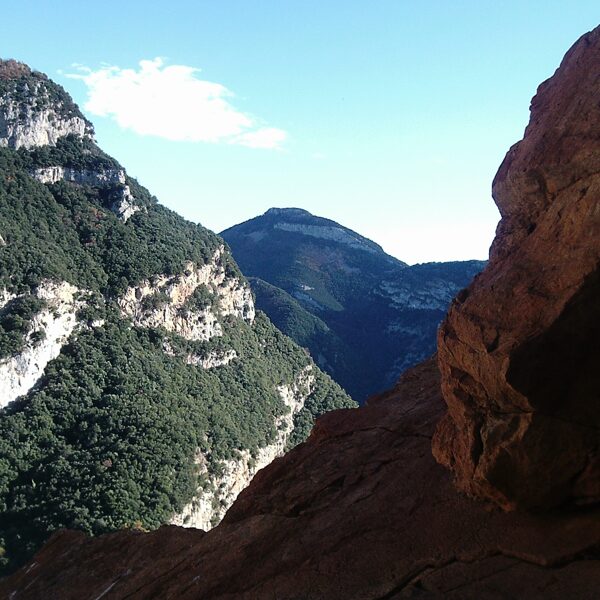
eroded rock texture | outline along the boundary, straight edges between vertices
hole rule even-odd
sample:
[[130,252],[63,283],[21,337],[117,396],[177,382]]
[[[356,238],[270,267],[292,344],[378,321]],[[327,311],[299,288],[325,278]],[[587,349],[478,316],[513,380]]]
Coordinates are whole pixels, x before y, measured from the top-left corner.
[[566,503],[589,504],[600,501],[600,300],[600,27],[582,37],[571,49],[552,78],[541,84],[531,104],[531,119],[523,140],[510,149],[495,178],[492,191],[502,217],[491,251],[489,266],[455,301],[439,333],[438,345],[444,397],[449,411],[438,428],[433,445],[435,457],[454,471],[460,487],[473,495],[490,500],[507,509],[551,507]]

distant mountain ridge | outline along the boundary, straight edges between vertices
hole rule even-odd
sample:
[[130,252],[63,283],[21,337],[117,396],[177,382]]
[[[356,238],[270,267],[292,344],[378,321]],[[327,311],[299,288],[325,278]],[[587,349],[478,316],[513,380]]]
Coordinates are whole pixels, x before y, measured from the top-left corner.
[[[295,208],[271,208],[258,218],[264,222],[270,219],[275,229],[299,233],[312,237],[326,239],[370,252],[385,254],[382,247],[352,230],[343,226],[332,220],[313,215],[305,209]],[[390,256],[386,255],[392,260],[401,264],[405,264]],[[253,224],[254,218],[241,225]]]
[[356,399],[362,401],[369,395],[392,385],[402,371],[434,352],[436,331],[451,299],[485,266],[483,261],[432,263],[411,266],[385,253],[381,246],[335,221],[314,215],[301,208],[272,208],[261,215],[221,232],[242,270],[250,278],[258,307],[266,312],[278,327],[300,344],[308,348],[316,362]]

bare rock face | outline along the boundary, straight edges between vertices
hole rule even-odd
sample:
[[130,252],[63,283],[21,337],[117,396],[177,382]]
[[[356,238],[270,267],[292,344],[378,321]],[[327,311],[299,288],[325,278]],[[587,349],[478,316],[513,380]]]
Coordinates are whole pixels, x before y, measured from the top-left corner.
[[502,215],[487,268],[455,301],[439,333],[438,345],[443,394],[449,411],[439,425],[432,444],[436,459],[453,470],[459,487],[477,497],[490,500],[504,508],[545,508],[565,504],[590,504],[600,501],[600,225],[600,27],[582,37],[571,49],[552,78],[541,84],[531,106],[531,119],[523,140],[510,149],[495,178],[492,193]]
[[49,80],[45,75],[31,70],[28,66],[13,60],[0,60],[0,147],[7,147],[17,149],[22,147],[28,149],[46,145],[55,146],[59,138],[71,135],[93,139],[93,128],[61,87]]
[[112,193],[113,198],[110,207],[112,212],[125,222],[140,209],[127,183],[126,172],[122,169],[112,169],[97,171],[85,169],[77,169],[60,166],[53,166],[49,167],[38,168],[29,173],[37,181],[46,184],[53,184],[59,181],[67,181],[73,183],[95,187],[101,187],[116,186]]
[[[24,348],[15,356],[0,358],[0,408],[4,407],[31,389],[41,378],[48,363],[59,355],[61,350],[77,327],[77,312],[85,303],[77,297],[82,290],[66,282],[54,282],[45,279],[38,287],[34,295],[39,299],[44,301],[45,307],[32,318],[31,325]],[[0,289],[0,309],[16,296]]]

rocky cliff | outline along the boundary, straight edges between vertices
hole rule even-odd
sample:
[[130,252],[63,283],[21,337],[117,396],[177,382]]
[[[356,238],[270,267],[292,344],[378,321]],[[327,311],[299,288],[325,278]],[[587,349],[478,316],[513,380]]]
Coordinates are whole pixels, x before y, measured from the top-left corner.
[[0,61],[0,147],[7,147],[15,149],[22,148],[30,149],[39,146],[49,145],[54,146],[60,138],[72,134],[80,137],[93,138],[93,127],[82,114],[65,91],[41,73],[33,71],[27,66],[14,60]]
[[272,208],[262,215],[222,232],[243,270],[251,279],[258,304],[281,330],[310,351],[317,364],[359,401],[392,385],[404,370],[431,355],[435,349],[436,332],[451,300],[485,265],[479,261],[433,263],[410,266],[385,253],[379,245],[340,224],[296,208]]
[[54,184],[60,181],[65,181],[81,185],[99,188],[107,188],[112,190],[112,195],[109,207],[124,222],[141,208],[136,203],[127,181],[126,174],[123,169],[102,169],[97,170],[70,168],[62,166],[50,166],[33,169],[30,174],[33,178],[42,183],[49,184]]
[[59,355],[61,350],[77,326],[77,312],[84,304],[76,298],[80,290],[66,282],[56,283],[46,279],[37,288],[33,295],[13,296],[4,291],[5,302],[0,304],[0,311],[10,312],[11,305],[23,298],[36,298],[42,302],[42,310],[32,316],[28,329],[27,338],[20,351],[0,360],[0,407],[5,406],[30,390],[41,377],[48,363]]
[[[593,470],[595,451],[589,431],[596,430],[597,382],[594,371],[597,345],[587,332],[596,333],[598,289],[593,285],[597,242],[594,225],[600,194],[593,180],[587,193],[555,195],[545,208],[541,200],[528,234],[517,227],[528,220],[516,208],[528,204],[523,196],[504,198],[503,216],[490,265],[468,291],[457,297],[440,335],[441,380],[435,359],[405,373],[395,388],[356,410],[333,411],[320,418],[309,439],[261,471],[240,495],[219,526],[206,533],[169,526],[152,533],[120,532],[90,540],[81,532],[58,532],[29,565],[0,583],[0,592],[14,600],[45,597],[72,598],[261,599],[265,598],[390,599],[410,598],[563,600],[596,600],[600,586],[600,506],[593,494],[599,479]],[[560,114],[578,114],[581,118],[553,139],[559,116],[545,121],[538,112],[540,97],[533,103],[531,124],[522,143],[510,151],[496,181],[501,181],[534,139],[557,150],[554,164],[538,157],[548,180],[577,156],[595,163],[600,142],[594,128],[597,102],[586,112],[587,98],[597,97],[600,66],[600,27],[577,42],[552,80],[539,89],[550,106],[560,107]],[[467,301],[478,293],[483,311],[513,327],[487,338],[485,322],[469,319],[476,307]],[[536,400],[528,410],[492,410],[490,403]],[[466,469],[473,457],[488,465],[501,453],[503,470]],[[566,487],[557,476],[556,466],[578,465]],[[528,269],[532,249],[543,242],[545,260]],[[552,275],[544,294],[522,295],[544,281],[543,273]],[[431,441],[437,457],[453,467],[462,491],[455,486],[453,473],[434,460]],[[519,276],[508,288],[505,279],[525,260]],[[473,421],[486,433],[473,447]],[[530,437],[534,432],[546,458],[543,464]],[[525,161],[512,175],[517,182],[528,173]],[[577,449],[585,447],[589,458],[582,470]],[[525,512],[519,506],[552,507],[551,511]],[[520,337],[525,326],[536,328],[524,343]],[[582,260],[558,267],[572,252]],[[538,193],[539,185],[531,183],[522,193]],[[497,386],[508,382],[504,395],[494,395]],[[509,376],[518,363],[522,379]],[[513,473],[520,487],[505,485]],[[517,426],[507,430],[506,418],[514,418]],[[569,427],[571,437],[562,437],[563,427]],[[566,281],[571,295],[560,293]],[[593,275],[572,274],[587,268]],[[546,436],[556,431],[554,446]],[[550,431],[542,426],[558,421]],[[572,234],[565,248],[563,236]],[[525,471],[535,463],[539,471]],[[472,351],[463,340],[476,344]]]
[[502,216],[487,269],[455,301],[438,335],[442,382],[448,413],[438,430],[434,444],[436,457],[455,472],[459,486],[473,495],[491,500],[507,509],[518,507],[548,507],[571,503],[582,505],[600,502],[600,373],[596,367],[600,356],[600,286],[600,121],[599,98],[600,30],[596,30],[582,38],[567,54],[554,76],[540,86],[531,104],[531,118],[523,140],[510,149],[494,180],[493,194]]
[[308,435],[315,416],[333,408],[354,405],[348,396],[312,362],[305,352],[282,334],[256,309],[250,288],[220,237],[162,207],[119,163],[96,146],[91,127],[63,89],[21,63],[0,60],[0,572],[16,568],[57,528],[66,526],[97,534],[125,527],[151,529],[170,522],[208,528],[216,523],[258,470]]

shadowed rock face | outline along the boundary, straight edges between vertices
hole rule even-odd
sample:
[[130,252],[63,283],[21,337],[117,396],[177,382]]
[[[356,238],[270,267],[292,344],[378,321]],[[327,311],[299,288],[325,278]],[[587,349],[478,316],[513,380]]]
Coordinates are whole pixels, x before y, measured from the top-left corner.
[[589,504],[600,501],[599,439],[600,435],[600,162],[600,27],[585,35],[570,49],[554,76],[540,86],[531,106],[531,119],[523,140],[510,149],[495,179],[492,193],[502,215],[487,268],[455,301],[439,333],[438,344],[443,394],[449,409],[434,438],[433,447],[436,458],[455,472],[458,485],[472,495],[493,501],[506,509],[551,507],[566,503]]

